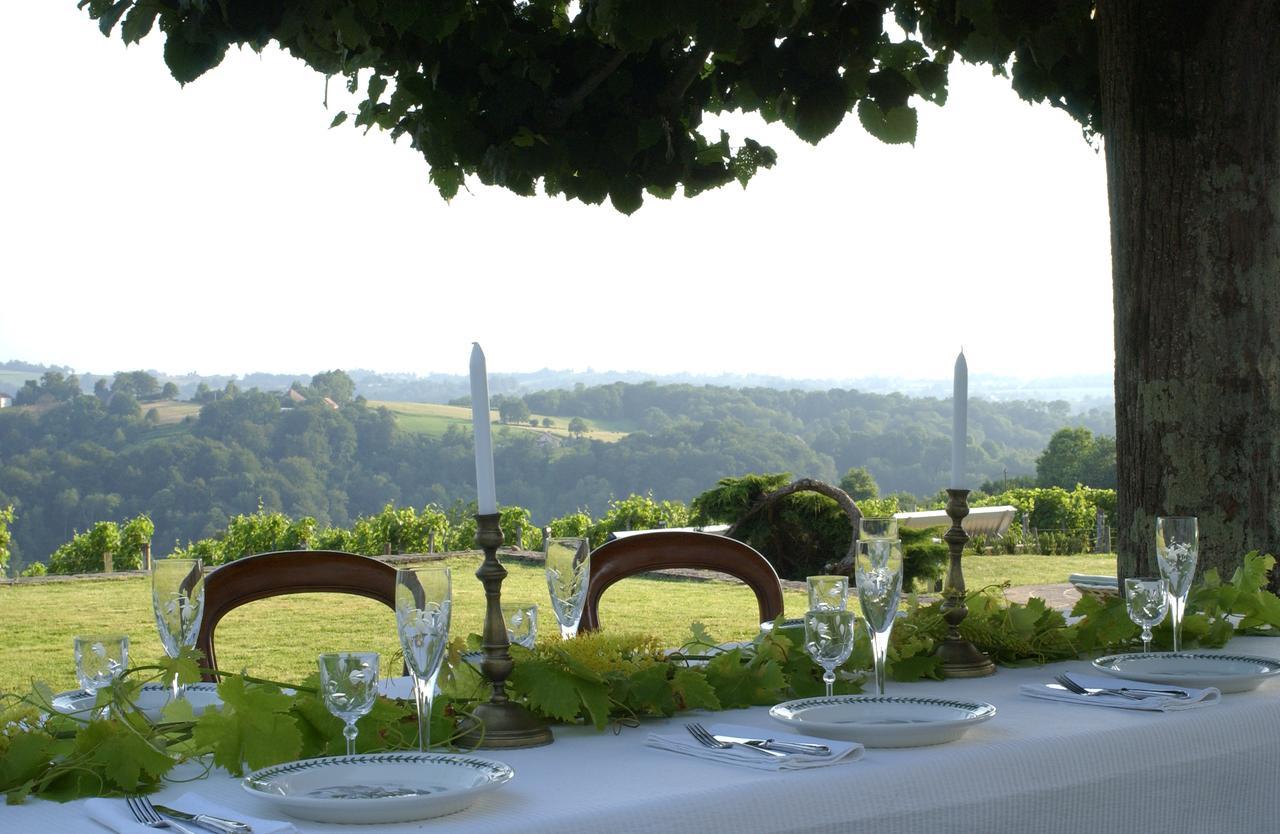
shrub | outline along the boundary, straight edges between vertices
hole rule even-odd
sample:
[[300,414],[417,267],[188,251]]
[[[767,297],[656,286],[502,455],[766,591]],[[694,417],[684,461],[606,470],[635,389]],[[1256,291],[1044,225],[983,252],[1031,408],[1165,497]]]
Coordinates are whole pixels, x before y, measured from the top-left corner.
[[23,577],[39,577],[47,575],[48,571],[45,564],[41,562],[34,562],[23,569],[20,575]]

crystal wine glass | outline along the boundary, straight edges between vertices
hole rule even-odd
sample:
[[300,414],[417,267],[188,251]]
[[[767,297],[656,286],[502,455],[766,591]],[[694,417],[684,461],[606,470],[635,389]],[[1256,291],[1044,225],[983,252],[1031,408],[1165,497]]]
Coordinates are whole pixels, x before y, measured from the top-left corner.
[[841,575],[817,575],[807,577],[810,610],[846,609],[849,586],[848,577]]
[[1181,651],[1181,628],[1187,598],[1195,571],[1198,558],[1198,523],[1196,517],[1158,517],[1156,521],[1156,551],[1161,576],[1167,583],[1167,595],[1173,635],[1173,652]]
[[1136,578],[1126,578],[1124,582],[1126,601],[1129,618],[1142,629],[1143,651],[1149,653],[1152,637],[1152,628],[1164,620],[1168,609],[1167,584],[1164,579]]
[[579,537],[548,539],[546,549],[546,575],[553,611],[559,623],[562,639],[570,639],[576,636],[583,611],[588,585],[590,553],[588,539]]
[[448,567],[427,567],[414,569],[397,569],[396,574],[395,608],[398,633],[405,660],[413,679],[418,721],[419,752],[426,752],[430,747],[431,711],[441,664],[447,648],[451,616],[451,573]]
[[[202,561],[198,559],[170,559],[157,560],[152,567],[152,600],[159,634],[165,653],[171,658],[177,658],[181,648],[194,646],[199,631],[204,605],[204,579]],[[171,700],[183,698],[183,689],[175,676],[171,683]]]
[[344,722],[343,735],[346,741],[346,752],[348,756],[355,754],[355,741],[358,735],[356,721],[371,710],[376,700],[379,657],[377,652],[341,652],[321,654],[318,659],[322,697],[329,712]]
[[862,611],[872,643],[877,695],[885,695],[885,667],[889,637],[894,623],[902,589],[903,556],[900,540],[873,539],[858,542],[855,564],[855,578]]
[[525,602],[515,602],[511,603],[503,603],[501,607],[508,637],[510,643],[532,650],[536,644],[537,632],[537,618],[538,608],[536,604]]
[[898,539],[898,519],[894,517],[862,517],[859,522],[859,540],[888,539]]
[[854,614],[846,609],[825,608],[808,611],[805,616],[805,649],[815,662],[824,669],[823,679],[825,684],[827,697],[832,697],[835,678],[835,669],[848,660],[854,646]]
[[[73,644],[77,679],[81,687],[96,698],[97,691],[111,685],[127,668],[129,644],[129,638],[124,635],[90,635],[74,637]],[[107,717],[108,711],[106,707],[100,712],[103,718]]]

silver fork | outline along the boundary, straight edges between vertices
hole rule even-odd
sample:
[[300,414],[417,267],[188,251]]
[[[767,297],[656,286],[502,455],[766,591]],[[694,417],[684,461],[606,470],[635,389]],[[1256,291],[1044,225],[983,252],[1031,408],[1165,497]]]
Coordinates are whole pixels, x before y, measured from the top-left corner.
[[785,757],[787,754],[739,742],[725,742],[717,739],[699,723],[694,722],[686,725],[687,730],[703,746],[714,749],[729,749],[735,747],[740,747],[752,750],[771,757]]
[[1133,700],[1143,700],[1145,696],[1134,694],[1117,689],[1097,689],[1089,690],[1082,686],[1065,674],[1055,675],[1055,681],[1064,688],[1075,694],[1090,696],[1104,694],[1115,695]]
[[147,797],[143,796],[132,796],[126,798],[127,805],[137,821],[145,826],[153,828],[163,828],[170,829],[181,834],[195,834],[191,830],[177,823],[164,818],[156,811]]

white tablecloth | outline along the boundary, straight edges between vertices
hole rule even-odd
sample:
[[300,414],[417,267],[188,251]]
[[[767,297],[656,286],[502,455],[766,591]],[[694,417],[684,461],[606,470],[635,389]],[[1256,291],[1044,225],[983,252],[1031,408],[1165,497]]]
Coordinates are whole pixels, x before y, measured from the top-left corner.
[[[1040,668],[1000,669],[991,678],[890,685],[891,693],[985,700],[997,706],[999,714],[951,745],[901,750],[869,749],[861,762],[799,772],[771,773],[701,761],[645,747],[642,741],[650,730],[678,727],[682,718],[602,735],[583,728],[556,728],[556,743],[544,748],[483,754],[512,765],[516,778],[463,813],[440,819],[395,825],[343,826],[297,822],[301,832],[518,832],[522,834],[724,832],[867,832],[871,834],[962,832],[1084,832],[1280,832],[1280,682],[1270,681],[1254,692],[1224,696],[1218,706],[1175,713],[1148,713],[1048,702],[1017,695],[1018,684],[1049,680],[1055,671],[1086,671],[1088,663],[1075,662]],[[18,807],[0,807],[0,831],[27,834],[96,834],[103,830],[84,816],[82,801],[61,805],[37,800]],[[237,781],[220,772],[198,783],[166,787],[159,802],[192,790],[253,815],[271,817],[272,809],[242,792]],[[701,716],[706,719],[777,729],[763,708]],[[1280,657],[1280,640],[1241,637],[1230,644],[1231,652]]]

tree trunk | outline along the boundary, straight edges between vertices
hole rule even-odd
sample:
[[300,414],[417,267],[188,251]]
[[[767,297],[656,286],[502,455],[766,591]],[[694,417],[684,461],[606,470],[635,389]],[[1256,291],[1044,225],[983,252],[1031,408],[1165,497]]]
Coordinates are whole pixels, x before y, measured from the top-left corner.
[[1104,136],[1111,217],[1115,324],[1118,485],[1117,546],[1120,576],[1155,573],[1154,522],[1158,515],[1193,515],[1199,517],[1201,570],[1214,566],[1227,577],[1249,549],[1276,553],[1280,538],[1280,169],[1280,0],[1098,0]]

